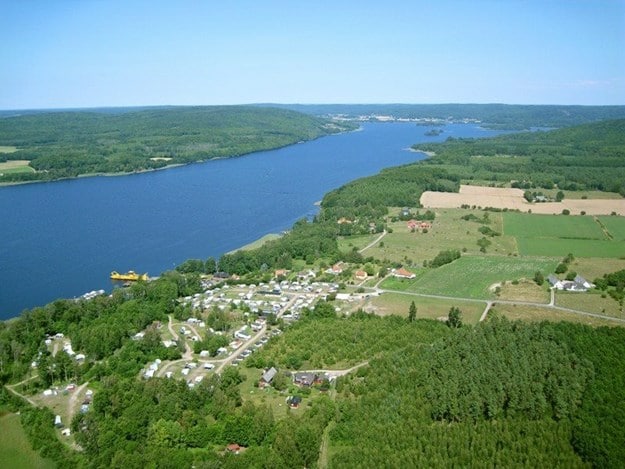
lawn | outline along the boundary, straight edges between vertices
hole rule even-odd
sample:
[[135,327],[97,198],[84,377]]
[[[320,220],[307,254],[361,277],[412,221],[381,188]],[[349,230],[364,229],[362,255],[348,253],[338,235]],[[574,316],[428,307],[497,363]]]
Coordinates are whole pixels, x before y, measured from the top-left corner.
[[503,217],[505,234],[519,238],[544,238],[577,239],[604,240],[607,238],[598,223],[590,216],[541,215],[535,214],[527,214],[506,212]]
[[424,297],[414,295],[395,293],[385,293],[380,296],[372,298],[369,306],[365,308],[367,311],[371,310],[375,311],[377,315],[384,315],[393,314],[407,317],[411,301],[414,301],[417,308],[417,318],[422,318],[435,319],[447,317],[449,311],[452,306],[458,307],[462,312],[464,323],[471,324],[477,323],[485,308],[485,302],[471,302]]
[[570,252],[576,257],[617,258],[625,256],[625,241],[619,241],[583,239],[534,238],[517,238],[519,254],[525,256],[551,256],[564,257]]
[[599,216],[598,219],[606,228],[615,241],[625,241],[625,217],[615,216]]
[[7,468],[54,468],[55,464],[51,461],[43,458],[36,452],[32,448],[28,440],[21,424],[19,415],[13,414],[8,414],[0,417],[0,429],[2,432],[2,438],[0,438],[0,467]]
[[425,269],[419,272],[416,278],[412,280],[405,280],[389,279],[382,283],[382,288],[408,291],[418,293],[431,294],[464,298],[489,299],[495,297],[490,287],[500,282],[533,278],[536,271],[541,271],[545,275],[553,271],[557,263],[557,259],[507,257],[497,256],[464,256],[451,263],[435,269]]

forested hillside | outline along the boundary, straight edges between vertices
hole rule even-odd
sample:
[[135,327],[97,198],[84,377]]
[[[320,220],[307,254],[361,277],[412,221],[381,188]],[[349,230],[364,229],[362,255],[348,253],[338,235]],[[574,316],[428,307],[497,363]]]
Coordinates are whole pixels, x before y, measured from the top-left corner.
[[419,144],[412,147],[417,150],[436,152],[436,157],[427,160],[425,164],[461,166],[453,169],[464,179],[503,182],[517,181],[518,187],[551,189],[555,186],[564,190],[596,190],[621,193],[625,197],[625,119],[588,124],[546,132],[538,131],[504,135],[487,139],[449,139],[443,144]]
[[354,118],[359,116],[380,115],[392,116],[396,118],[427,119],[436,119],[442,121],[461,121],[465,119],[479,120],[485,127],[509,130],[520,130],[538,127],[546,127],[550,128],[572,126],[603,120],[625,118],[625,106],[590,106],[568,105],[519,105],[497,104],[329,104],[309,105],[287,104],[270,104],[270,106],[276,106],[316,115],[342,115]]
[[272,149],[352,128],[350,124],[341,124],[288,110],[239,106],[214,106],[210,107],[184,107],[145,109],[120,113],[89,112],[85,111],[36,113],[0,119],[0,146],[15,147],[17,151],[0,154],[0,161],[13,160],[27,160],[35,171],[8,173],[0,176],[0,182],[32,180],[49,180],[92,173],[118,173],[160,168],[172,164],[181,164],[221,157],[232,157],[256,151]]

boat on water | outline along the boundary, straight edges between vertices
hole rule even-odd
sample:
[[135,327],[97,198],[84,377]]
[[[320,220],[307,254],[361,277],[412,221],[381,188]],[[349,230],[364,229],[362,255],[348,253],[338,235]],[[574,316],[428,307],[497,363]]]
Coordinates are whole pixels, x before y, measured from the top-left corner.
[[142,274],[138,274],[133,271],[129,271],[126,273],[118,273],[117,271],[113,271],[110,275],[111,280],[130,281],[140,281],[138,280],[147,281],[148,277],[147,273]]

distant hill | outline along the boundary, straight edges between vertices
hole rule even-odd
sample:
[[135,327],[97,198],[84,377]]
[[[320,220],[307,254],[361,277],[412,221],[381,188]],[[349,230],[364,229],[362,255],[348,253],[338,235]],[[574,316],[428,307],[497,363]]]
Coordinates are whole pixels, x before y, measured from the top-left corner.
[[274,106],[293,110],[314,115],[337,115],[341,114],[351,117],[374,115],[391,115],[397,118],[425,119],[430,118],[443,120],[460,121],[464,119],[476,119],[482,122],[486,127],[514,130],[520,130],[538,127],[545,127],[550,128],[570,126],[602,120],[625,118],[625,106],[536,105],[480,104],[312,104],[308,105],[298,104],[263,104],[259,106]]
[[29,112],[0,119],[0,147],[10,148],[18,151],[0,153],[0,162],[10,160],[27,160],[35,171],[9,172],[0,176],[0,182],[16,182],[34,180],[50,180],[94,173],[120,173],[155,169],[174,164],[181,164],[221,157],[231,157],[258,151],[276,148],[353,128],[351,123],[339,123],[290,110],[247,106],[203,106],[194,107],[118,108],[49,112]]

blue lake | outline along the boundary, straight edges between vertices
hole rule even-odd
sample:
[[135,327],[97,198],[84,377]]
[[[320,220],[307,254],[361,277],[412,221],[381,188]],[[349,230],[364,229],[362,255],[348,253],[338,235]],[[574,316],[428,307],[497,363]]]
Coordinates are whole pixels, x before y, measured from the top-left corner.
[[423,136],[428,128],[409,123],[365,123],[360,131],[326,137],[281,149],[147,173],[116,177],[94,177],[0,188],[0,320],[18,315],[22,310],[45,304],[58,298],[72,298],[91,290],[111,290],[110,272],[132,270],[157,275],[190,258],[219,257],[268,233],[276,233],[289,229],[296,220],[315,215],[317,208],[314,203],[321,200],[325,193],[351,180],[376,173],[383,168],[409,163],[422,158],[423,154],[407,151],[411,144],[426,141],[441,141],[449,137],[484,137],[502,133],[482,129],[472,124],[449,124],[438,138]]

